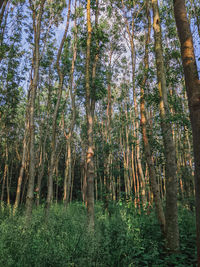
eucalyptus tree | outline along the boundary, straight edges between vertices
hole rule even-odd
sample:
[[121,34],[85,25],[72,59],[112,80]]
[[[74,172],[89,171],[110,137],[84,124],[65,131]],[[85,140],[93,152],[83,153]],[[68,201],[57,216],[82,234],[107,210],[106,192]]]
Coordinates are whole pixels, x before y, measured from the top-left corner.
[[[6,183],[8,198],[9,203],[9,186],[8,179],[12,179],[9,173],[10,164],[12,161],[10,158],[11,155],[16,153],[13,151],[14,147],[15,134],[18,129],[18,125],[17,125],[19,113],[18,112],[18,108],[19,104],[22,99],[23,91],[20,85],[24,78],[24,73],[20,69],[24,67],[21,59],[25,50],[21,47],[22,35],[22,31],[21,26],[23,22],[21,22],[23,5],[18,5],[14,10],[12,16],[14,18],[12,22],[9,26],[5,24],[4,27],[4,36],[6,44],[6,48],[1,59],[0,82],[0,125],[1,131],[0,136],[2,143],[6,147],[2,147],[2,151],[5,151],[5,163],[3,179],[2,184],[2,190],[1,199],[3,202],[4,196],[4,188]],[[11,19],[10,15],[8,19]]]
[[53,198],[53,173],[55,161],[56,151],[56,137],[57,121],[58,113],[62,95],[64,78],[63,72],[63,68],[60,63],[61,59],[62,52],[66,39],[68,31],[70,19],[71,7],[71,0],[69,0],[68,3],[68,10],[66,23],[64,32],[58,50],[56,60],[56,67],[58,75],[59,82],[58,87],[58,94],[54,111],[53,116],[52,130],[51,151],[50,165],[49,169],[48,182],[48,188],[46,204],[46,215],[48,216],[50,206],[52,202]]
[[192,35],[189,22],[187,16],[186,6],[184,0],[174,0],[174,13],[181,46],[181,52],[182,62],[184,70],[186,89],[187,90],[188,102],[190,113],[190,118],[192,127],[193,139],[194,160],[195,166],[195,187],[196,209],[196,222],[197,242],[197,246],[198,266],[200,266],[200,142],[199,144],[200,136],[200,84],[196,60],[194,52],[193,38]]
[[[166,84],[169,89],[168,98],[170,113],[170,119],[172,126],[172,132],[175,146],[176,150],[177,166],[177,176],[179,188],[179,191],[182,196],[185,195],[184,202],[190,204],[193,197],[193,193],[194,183],[192,177],[193,173],[192,158],[190,150],[192,139],[191,140],[192,130],[190,124],[187,103],[187,99],[185,93],[185,89],[183,75],[183,70],[181,62],[181,58],[180,47],[179,41],[177,37],[176,26],[174,19],[173,10],[173,3],[171,0],[170,2],[163,4],[160,8],[161,19],[164,30],[162,34],[163,38],[163,51],[166,75]],[[188,11],[192,11],[190,5],[188,5]],[[191,15],[192,21],[195,17]]]
[[160,98],[160,108],[161,126],[163,138],[164,146],[165,163],[166,177],[166,210],[165,214],[166,218],[166,244],[168,249],[172,252],[177,252],[179,249],[179,237],[178,220],[177,197],[177,172],[176,153],[172,133],[172,129],[169,121],[169,116],[170,114],[167,96],[167,91],[165,71],[163,55],[162,44],[161,24],[160,20],[158,2],[157,0],[152,0],[153,14],[153,22],[155,45],[155,50],[157,73],[157,77],[158,87]]
[[156,176],[156,171],[155,169],[152,155],[153,155],[151,146],[149,141],[148,132],[148,128],[145,107],[145,94],[147,89],[145,88],[148,86],[148,82],[149,60],[149,49],[151,30],[151,25],[150,6],[150,2],[147,0],[146,3],[146,22],[145,43],[144,65],[144,75],[140,83],[141,83],[140,96],[141,94],[140,105],[141,123],[142,133],[144,145],[144,150],[146,158],[149,171],[150,184],[154,197],[155,205],[159,223],[160,223],[162,232],[165,233],[166,224],[165,219],[164,211],[162,205],[161,199]]
[[136,163],[137,169],[140,177],[141,191],[143,206],[147,205],[146,204],[145,187],[145,182],[143,170],[141,160],[140,141],[139,138],[139,122],[138,118],[139,116],[138,111],[137,96],[135,80],[136,80],[135,75],[136,77],[136,59],[137,55],[135,43],[136,43],[137,33],[138,24],[141,23],[141,18],[139,18],[139,17],[143,11],[144,7],[144,6],[143,2],[142,4],[138,1],[132,1],[132,3],[121,0],[122,8],[122,10],[123,18],[125,22],[125,26],[128,37],[127,39],[128,39],[130,49],[131,57],[131,70],[132,74],[131,76],[132,90],[134,110],[133,122],[134,128],[134,137],[136,141],[135,142],[134,151],[135,149]]
[[68,133],[66,133],[64,128],[64,132],[66,139],[66,164],[65,168],[64,189],[63,199],[65,207],[69,202],[70,198],[70,192],[72,188],[72,182],[73,170],[72,165],[73,167],[72,149],[72,145],[73,135],[76,117],[76,105],[75,101],[76,95],[76,85],[74,85],[74,76],[76,60],[77,56],[78,36],[78,28],[80,28],[80,25],[77,25],[77,19],[80,15],[78,11],[77,3],[75,0],[74,11],[73,39],[72,50],[72,55],[71,68],[69,78],[69,91],[71,103],[71,122],[69,128]]
[[33,67],[32,65],[33,71],[33,75],[31,78],[30,82],[30,86],[29,113],[29,123],[28,128],[29,126],[30,144],[30,149],[29,151],[30,155],[29,176],[27,192],[26,201],[26,215],[28,219],[31,215],[34,196],[35,171],[35,129],[34,131],[35,125],[34,119],[35,115],[35,104],[36,92],[38,83],[39,75],[40,52],[40,46],[41,28],[42,18],[44,10],[45,0],[41,0],[41,2],[37,5],[32,1],[30,1],[30,8],[32,12],[32,19],[34,36],[34,40],[33,59],[32,57],[33,63]]
[[37,104],[37,115],[36,120],[39,127],[38,131],[39,133],[39,140],[37,156],[37,181],[35,190],[36,198],[36,205],[38,206],[40,202],[42,185],[43,185],[42,181],[44,176],[48,158],[46,155],[47,153],[50,154],[50,152],[47,145],[50,141],[51,117],[53,108],[54,98],[54,89],[53,83],[55,78],[55,74],[52,65],[55,55],[54,51],[56,50],[56,46],[51,37],[46,46],[46,50],[40,63],[40,86],[38,91]]
[[[103,62],[104,55],[105,51],[105,44],[107,40],[107,34],[104,28],[105,23],[103,18],[101,17],[102,13],[101,12],[103,4],[97,0],[92,7],[89,0],[87,3],[87,31],[86,54],[85,77],[85,105],[86,109],[87,129],[87,155],[86,160],[87,168],[86,166],[87,188],[87,198],[88,220],[88,225],[90,229],[94,229],[94,179],[95,175],[94,156],[94,142],[93,138],[94,132],[94,122],[95,106],[98,100],[102,99],[104,95],[105,91],[105,66]],[[94,22],[91,22],[91,11],[94,12]]]
[[88,222],[88,226],[90,230],[94,230],[94,158],[93,131],[93,122],[94,118],[95,100],[94,96],[91,91],[91,85],[90,80],[91,72],[90,74],[91,54],[91,47],[92,35],[91,12],[91,4],[90,0],[87,0],[87,37],[86,58],[85,77],[86,103],[86,107],[87,129],[87,140],[88,144],[86,161],[87,165],[86,169],[87,185],[87,200]]
[[114,143],[113,134],[114,125],[113,122],[114,105],[113,96],[113,91],[114,87],[118,80],[119,74],[124,69],[120,65],[120,61],[123,53],[125,49],[123,42],[123,36],[119,34],[120,31],[124,32],[121,26],[121,18],[116,7],[110,7],[110,3],[107,3],[108,10],[104,13],[107,16],[101,20],[99,27],[101,36],[104,30],[104,38],[101,39],[103,45],[101,55],[103,52],[103,57],[101,60],[105,62],[105,69],[104,71],[106,76],[104,77],[106,86],[105,91],[100,93],[102,94],[101,98],[103,110],[102,124],[102,134],[103,156],[104,160],[103,161],[104,169],[103,171],[104,175],[103,179],[104,183],[104,193],[105,209],[109,211],[108,208],[108,204],[109,200],[115,198],[115,189],[116,183],[112,168],[114,159],[113,150]]

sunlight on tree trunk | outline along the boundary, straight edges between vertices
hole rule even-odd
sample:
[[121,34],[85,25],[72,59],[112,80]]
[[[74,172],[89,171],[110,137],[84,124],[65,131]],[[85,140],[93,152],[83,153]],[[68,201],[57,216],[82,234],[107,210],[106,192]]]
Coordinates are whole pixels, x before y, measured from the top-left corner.
[[162,47],[162,36],[161,32],[159,11],[158,4],[158,0],[152,0],[153,14],[153,22],[155,45],[156,64],[157,70],[157,77],[158,87],[160,98],[160,108],[161,126],[163,138],[165,159],[166,177],[166,214],[166,245],[170,252],[174,253],[179,251],[179,236],[178,219],[177,196],[177,170],[176,155],[174,143],[172,135],[172,129],[169,121],[168,123],[170,113],[168,105],[167,92],[166,79],[165,74],[164,61]]
[[178,32],[181,45],[181,52],[182,60],[184,71],[186,87],[188,99],[188,103],[190,112],[190,118],[192,127],[193,139],[194,158],[195,168],[195,187],[196,209],[196,223],[197,243],[197,247],[198,267],[200,266],[200,141],[199,143],[200,137],[200,82],[197,69],[196,61],[194,52],[193,41],[189,23],[187,17],[187,13],[184,0],[174,0],[174,11],[176,22]]

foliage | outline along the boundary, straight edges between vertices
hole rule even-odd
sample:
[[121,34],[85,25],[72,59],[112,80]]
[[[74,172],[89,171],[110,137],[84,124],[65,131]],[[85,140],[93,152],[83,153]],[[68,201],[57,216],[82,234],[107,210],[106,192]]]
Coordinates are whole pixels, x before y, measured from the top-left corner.
[[87,220],[85,207],[80,203],[73,203],[65,210],[63,206],[59,205],[53,206],[47,223],[44,219],[43,207],[34,210],[31,227],[26,227],[24,216],[19,213],[14,217],[10,215],[10,210],[1,211],[0,220],[0,266],[21,266],[19,267],[32,266],[93,266],[194,266],[195,262],[195,240],[194,214],[180,207],[179,218],[181,246],[181,250],[178,255],[168,256],[164,248],[163,239],[160,232],[159,226],[153,212],[148,215],[144,213],[140,214],[136,211],[132,204],[119,202],[116,205],[110,204],[111,217],[103,213],[102,207],[102,203],[96,203],[96,227],[94,235],[87,233],[86,228]]

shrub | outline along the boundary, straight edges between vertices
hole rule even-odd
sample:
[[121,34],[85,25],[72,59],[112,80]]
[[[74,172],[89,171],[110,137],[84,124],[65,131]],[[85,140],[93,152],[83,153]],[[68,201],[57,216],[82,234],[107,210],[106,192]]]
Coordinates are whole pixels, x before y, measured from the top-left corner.
[[153,212],[149,216],[144,213],[139,214],[137,210],[130,204],[112,205],[111,217],[103,212],[102,203],[97,203],[95,209],[95,230],[94,234],[88,233],[87,228],[87,219],[85,207],[80,203],[73,203],[66,209],[60,205],[52,206],[47,223],[44,219],[44,211],[42,206],[33,210],[32,220],[30,225],[27,227],[24,216],[20,213],[14,217],[5,209],[0,216],[0,266],[24,267],[35,266],[59,267],[78,266],[134,266],[138,267],[143,266],[195,266],[195,225],[193,213],[180,208],[179,216],[180,236],[181,252],[177,255],[168,255],[164,248],[164,241],[158,224]]

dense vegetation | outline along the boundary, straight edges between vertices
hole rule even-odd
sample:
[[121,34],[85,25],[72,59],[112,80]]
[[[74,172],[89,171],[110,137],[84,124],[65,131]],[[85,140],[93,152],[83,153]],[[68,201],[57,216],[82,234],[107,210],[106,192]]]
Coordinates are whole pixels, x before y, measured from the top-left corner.
[[152,266],[156,267],[167,266],[195,266],[196,259],[195,252],[195,235],[194,214],[181,208],[179,211],[179,218],[181,250],[179,254],[170,256],[165,249],[163,239],[156,219],[154,213],[146,214],[138,212],[131,203],[125,203],[120,202],[110,205],[111,217],[103,212],[102,203],[96,203],[95,208],[95,230],[94,234],[90,234],[85,230],[87,223],[86,209],[83,204],[77,203],[72,204],[66,209],[61,205],[54,205],[51,210],[50,216],[48,222],[44,222],[43,208],[34,209],[32,219],[31,227],[27,228],[24,216],[20,215],[20,211],[17,216],[10,216],[10,210],[5,208],[1,213],[1,217],[0,232],[1,236],[0,243],[0,266],[11,266],[15,267],[28,266],[57,266],[59,267],[72,266]]
[[196,0],[144,0],[2,0],[0,4],[0,221],[0,265],[6,266],[191,266],[200,265],[200,82],[199,77],[200,3]]

